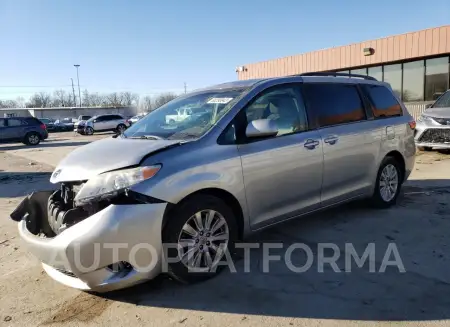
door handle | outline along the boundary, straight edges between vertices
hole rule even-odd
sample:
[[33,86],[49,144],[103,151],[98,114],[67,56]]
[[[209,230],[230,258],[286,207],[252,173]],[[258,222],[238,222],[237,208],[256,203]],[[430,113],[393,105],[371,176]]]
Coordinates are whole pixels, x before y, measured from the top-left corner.
[[327,136],[324,140],[324,142],[329,144],[332,145],[336,144],[339,138],[338,137],[334,135],[329,135],[331,136]]
[[309,139],[304,143],[304,147],[311,150],[314,149],[320,144],[319,141],[311,139]]

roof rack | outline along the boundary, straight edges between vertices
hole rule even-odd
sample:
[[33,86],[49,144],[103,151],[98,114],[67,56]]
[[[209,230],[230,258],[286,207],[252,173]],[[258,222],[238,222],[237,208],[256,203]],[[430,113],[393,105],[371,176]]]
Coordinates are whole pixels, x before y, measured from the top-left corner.
[[362,75],[358,74],[347,73],[331,72],[307,72],[309,73],[305,73],[294,75],[297,76],[325,76],[344,77],[353,77],[360,78],[368,80],[377,81],[377,79],[371,76]]

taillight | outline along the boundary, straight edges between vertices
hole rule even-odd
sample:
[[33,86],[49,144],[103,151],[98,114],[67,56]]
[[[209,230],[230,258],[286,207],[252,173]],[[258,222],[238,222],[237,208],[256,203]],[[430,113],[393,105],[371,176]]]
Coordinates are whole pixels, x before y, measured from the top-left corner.
[[46,129],[46,125],[45,124],[41,124],[40,126],[42,129]]
[[408,123],[410,127],[410,128],[414,130],[416,127],[416,121],[412,120],[414,121],[411,121]]

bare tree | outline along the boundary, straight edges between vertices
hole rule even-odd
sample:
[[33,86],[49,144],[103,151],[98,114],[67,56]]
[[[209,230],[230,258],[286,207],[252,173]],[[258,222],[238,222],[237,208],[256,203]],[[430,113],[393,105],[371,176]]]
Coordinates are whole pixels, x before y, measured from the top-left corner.
[[23,97],[19,96],[20,97],[17,97],[15,101],[17,105],[17,108],[24,108],[25,106],[25,99]]
[[146,96],[144,97],[143,97],[141,102],[140,105],[141,109],[146,112],[149,112],[153,110],[153,102],[151,97],[150,96]]
[[124,106],[130,106],[139,102],[139,95],[135,93],[127,92],[122,92],[120,95],[121,104]]
[[48,107],[51,103],[51,99],[52,101],[51,95],[45,92],[38,92],[31,96],[29,102],[28,101],[27,107],[32,107],[39,108]]
[[156,97],[153,102],[153,106],[152,110],[154,110],[165,104],[174,99],[178,96],[173,93],[163,93]]
[[115,92],[113,92],[106,96],[106,104],[109,106],[119,107],[122,105],[121,102],[121,97],[119,93]]
[[53,106],[59,107],[63,107],[70,106],[72,101],[69,99],[71,98],[70,94],[66,93],[66,91],[62,89],[54,91],[52,103],[53,103]]
[[104,105],[105,99],[105,97],[97,93],[90,93],[89,96],[89,104],[92,106],[94,106],[98,107]]
[[0,100],[0,108],[17,108],[18,106],[17,102],[12,100]]
[[82,104],[84,107],[88,107],[91,106],[90,99],[90,95],[87,89],[86,88],[83,92],[82,97]]

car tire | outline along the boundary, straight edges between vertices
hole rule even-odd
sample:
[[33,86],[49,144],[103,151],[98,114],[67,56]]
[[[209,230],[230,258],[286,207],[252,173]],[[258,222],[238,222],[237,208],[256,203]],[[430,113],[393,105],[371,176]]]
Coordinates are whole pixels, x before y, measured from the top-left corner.
[[373,206],[377,208],[387,208],[395,204],[400,193],[401,188],[404,174],[403,168],[400,164],[395,158],[389,156],[384,158],[382,162],[378,171],[377,176],[375,187],[371,200]]
[[116,129],[116,131],[118,134],[122,134],[127,128],[125,124],[119,124]]
[[94,133],[94,129],[91,127],[86,127],[85,129],[85,133],[83,134],[88,135],[93,135]]
[[41,140],[41,136],[38,133],[34,132],[30,132],[25,135],[23,143],[27,145],[29,145],[34,146],[39,144]]
[[[168,221],[163,228],[162,236],[163,244],[167,250],[163,253],[172,261],[178,258],[177,262],[166,261],[168,270],[166,272],[177,281],[184,283],[193,283],[205,280],[215,276],[225,267],[225,263],[217,265],[210,265],[215,268],[201,271],[192,271],[185,265],[190,263],[183,262],[179,260],[179,252],[175,245],[181,246],[180,240],[183,240],[183,245],[189,243],[186,248],[182,250],[180,255],[185,254],[191,249],[193,253],[201,255],[201,265],[206,266],[208,261],[213,263],[222,262],[232,256],[235,250],[235,243],[238,237],[238,227],[236,222],[236,218],[232,210],[219,198],[209,195],[194,195],[172,210]],[[228,252],[220,258],[222,260],[216,260],[221,257],[215,252],[223,243],[227,241],[226,248]],[[196,217],[199,213],[204,229],[199,228],[195,225]],[[214,212],[213,216],[211,225],[207,227],[207,219],[209,212]],[[193,231],[197,233],[196,235],[190,235],[185,232],[186,228],[191,232]],[[226,238],[227,232],[229,237],[225,240],[214,240],[215,237]],[[214,231],[213,227],[221,226]]]
[[419,147],[417,148],[421,151],[432,151],[432,147]]

